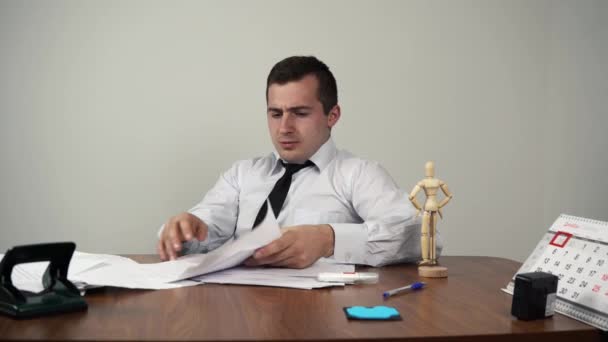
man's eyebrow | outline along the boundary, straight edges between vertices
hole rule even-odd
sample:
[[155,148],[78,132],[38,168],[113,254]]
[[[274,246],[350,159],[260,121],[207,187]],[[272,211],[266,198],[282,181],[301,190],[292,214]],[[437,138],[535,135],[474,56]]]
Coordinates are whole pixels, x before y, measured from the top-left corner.
[[[296,106],[292,107],[288,107],[287,110],[287,111],[294,112],[292,111],[308,110],[312,110],[312,107],[310,106]],[[268,107],[267,111],[279,112],[283,112],[283,110],[279,108],[275,107]]]
[[289,107],[288,110],[291,111],[307,110],[311,110],[313,108],[309,106],[295,106],[293,107]]

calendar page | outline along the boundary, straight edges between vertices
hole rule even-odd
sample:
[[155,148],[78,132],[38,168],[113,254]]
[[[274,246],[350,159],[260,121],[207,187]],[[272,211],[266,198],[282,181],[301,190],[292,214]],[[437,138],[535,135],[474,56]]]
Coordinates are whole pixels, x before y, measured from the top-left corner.
[[545,272],[553,274],[559,278],[557,292],[557,298],[555,311],[584,322],[603,330],[608,330],[608,222],[599,221],[561,214],[543,237],[534,250],[514,276],[505,289],[508,293],[513,294],[515,276],[520,273],[535,272]]

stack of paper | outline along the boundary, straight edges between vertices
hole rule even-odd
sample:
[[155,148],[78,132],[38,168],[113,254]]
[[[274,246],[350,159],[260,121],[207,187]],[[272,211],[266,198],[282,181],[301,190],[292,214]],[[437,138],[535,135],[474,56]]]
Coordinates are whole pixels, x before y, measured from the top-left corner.
[[321,282],[316,280],[318,274],[324,272],[340,273],[345,272],[354,272],[354,265],[337,264],[324,260],[320,260],[308,268],[302,269],[272,268],[263,268],[237,267],[214,273],[199,276],[191,279],[206,283],[239,284],[255,285],[309,289],[336,286],[343,286],[345,283],[333,283]]
[[198,284],[187,279],[197,276],[233,267],[239,265],[261,247],[282,236],[274,215],[267,215],[257,228],[237,239],[231,239],[220,247],[208,253],[187,255],[171,261],[151,264],[125,263],[119,262],[87,272],[82,273],[75,277],[76,280],[89,284],[132,288],[153,289],[171,288]]
[[[86,288],[95,287],[75,280],[81,274],[88,272],[92,272],[97,268],[121,262],[125,262],[136,263],[133,260],[115,255],[95,254],[84,253],[76,251],[73,255],[68,270],[68,279],[72,281],[78,288],[82,290]],[[42,282],[42,278],[49,264],[48,260],[47,261],[37,262],[18,264],[13,268],[12,279],[14,285],[19,289],[35,293],[42,291],[44,287]],[[4,255],[0,254],[0,260]]]

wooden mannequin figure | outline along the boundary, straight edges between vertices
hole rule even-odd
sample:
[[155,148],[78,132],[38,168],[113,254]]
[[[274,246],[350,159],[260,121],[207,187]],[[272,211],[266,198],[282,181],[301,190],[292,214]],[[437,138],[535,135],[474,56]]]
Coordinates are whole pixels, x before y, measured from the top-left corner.
[[[437,214],[442,218],[441,208],[447,204],[453,196],[449,191],[447,185],[441,180],[434,178],[434,163],[430,161],[425,164],[425,171],[426,177],[415,186],[410,195],[409,199],[417,210],[417,216],[422,212],[421,250],[422,260],[419,264],[419,275],[423,277],[439,278],[443,277],[447,277],[447,267],[439,266],[436,255],[436,228]],[[421,189],[424,190],[426,197],[423,208],[416,200],[416,196]],[[444,193],[445,198],[438,204],[437,195],[439,188]]]

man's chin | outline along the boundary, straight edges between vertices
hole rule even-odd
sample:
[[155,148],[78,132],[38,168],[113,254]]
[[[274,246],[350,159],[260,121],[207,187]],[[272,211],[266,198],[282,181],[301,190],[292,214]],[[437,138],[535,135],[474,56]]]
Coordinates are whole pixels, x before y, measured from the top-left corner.
[[293,150],[285,150],[283,149],[278,152],[281,158],[281,159],[289,163],[296,163],[298,164],[306,162],[307,158],[302,157],[302,154],[297,151]]

